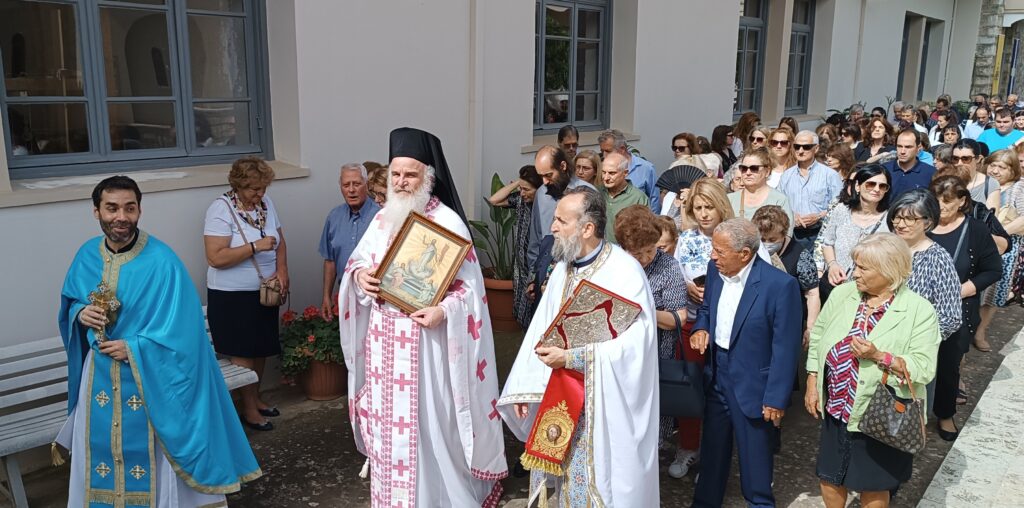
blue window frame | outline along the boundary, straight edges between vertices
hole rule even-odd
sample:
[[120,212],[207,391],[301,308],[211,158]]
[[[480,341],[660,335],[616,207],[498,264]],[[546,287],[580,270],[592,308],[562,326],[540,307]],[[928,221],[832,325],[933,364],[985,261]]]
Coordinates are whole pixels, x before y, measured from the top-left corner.
[[0,97],[5,143],[11,179],[60,176],[228,162],[245,153],[271,157],[266,73],[264,0],[0,0],[0,69],[4,78]]
[[610,0],[582,0],[570,1],[538,0],[536,7],[535,36],[535,61],[534,130],[552,132],[570,123],[582,130],[596,130],[607,126],[610,59]]
[[810,79],[811,55],[815,6],[816,1],[808,0],[795,0],[792,16],[792,27],[785,101],[785,110],[788,115],[803,114],[807,113],[807,103]]
[[737,50],[735,82],[734,119],[749,111],[760,112],[763,92],[763,78],[765,35],[767,24],[768,0],[741,0]]

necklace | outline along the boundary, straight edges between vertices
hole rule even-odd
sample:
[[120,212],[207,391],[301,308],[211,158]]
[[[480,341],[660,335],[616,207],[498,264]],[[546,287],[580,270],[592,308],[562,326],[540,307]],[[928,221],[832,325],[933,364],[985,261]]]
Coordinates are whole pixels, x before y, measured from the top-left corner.
[[225,196],[229,198],[235,211],[242,220],[260,232],[261,239],[266,237],[265,229],[267,218],[267,204],[261,199],[260,203],[255,207],[254,214],[247,213],[242,207],[240,202],[237,198],[237,194],[233,191],[225,192]]

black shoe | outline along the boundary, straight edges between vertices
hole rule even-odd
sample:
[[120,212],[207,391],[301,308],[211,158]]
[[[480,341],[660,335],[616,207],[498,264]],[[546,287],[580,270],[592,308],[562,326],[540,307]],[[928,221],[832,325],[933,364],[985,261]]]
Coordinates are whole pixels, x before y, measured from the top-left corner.
[[[937,421],[937,429],[939,437],[947,442],[951,442],[956,440],[958,436],[960,430],[958,429],[955,431],[945,431]],[[955,422],[953,427],[956,428]]]
[[281,415],[280,411],[275,407],[271,407],[273,408],[258,409],[259,414],[265,417],[276,417]]
[[259,424],[250,422],[243,419],[243,423],[250,428],[254,430],[263,431],[268,431],[273,430],[274,427],[271,421],[267,421]]

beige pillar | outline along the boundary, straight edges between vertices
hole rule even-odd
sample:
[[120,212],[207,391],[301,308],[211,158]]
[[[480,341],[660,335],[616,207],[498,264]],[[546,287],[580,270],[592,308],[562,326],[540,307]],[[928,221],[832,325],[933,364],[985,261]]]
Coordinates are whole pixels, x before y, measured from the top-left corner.
[[761,115],[763,122],[767,125],[775,125],[778,119],[785,115],[785,92],[788,73],[789,56],[792,28],[792,19],[794,4],[794,0],[770,1],[769,8],[764,58],[764,73],[763,77]]
[[923,50],[926,22],[926,18],[919,16],[908,17],[906,21],[909,25],[905,63],[903,70],[903,85],[900,100],[916,102],[919,83],[925,77],[920,75],[920,69],[923,56]]

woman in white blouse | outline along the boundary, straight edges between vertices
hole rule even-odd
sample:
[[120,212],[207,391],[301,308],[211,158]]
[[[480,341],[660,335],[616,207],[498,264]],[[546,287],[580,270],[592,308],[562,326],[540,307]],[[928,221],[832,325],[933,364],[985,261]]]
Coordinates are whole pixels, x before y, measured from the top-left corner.
[[[256,157],[245,157],[234,162],[228,177],[231,189],[213,201],[206,213],[204,229],[205,252],[209,266],[207,276],[208,300],[208,319],[215,350],[230,357],[232,363],[252,369],[262,381],[266,358],[281,353],[278,330],[279,308],[260,305],[259,291],[263,278],[277,283],[283,294],[287,294],[289,286],[286,246],[280,221],[272,201],[265,195],[275,173],[263,160]],[[274,427],[265,417],[277,416],[281,413],[261,400],[258,382],[238,389],[242,400],[243,421],[254,430],[270,430]]]

